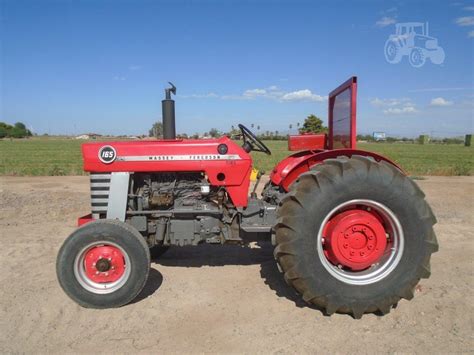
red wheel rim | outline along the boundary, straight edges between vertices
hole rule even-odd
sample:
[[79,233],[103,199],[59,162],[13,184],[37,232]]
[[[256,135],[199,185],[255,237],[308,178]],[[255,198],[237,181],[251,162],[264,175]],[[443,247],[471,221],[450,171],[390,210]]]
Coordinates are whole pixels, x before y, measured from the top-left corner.
[[361,208],[354,208],[339,213],[332,217],[326,225],[323,234],[325,236],[324,247],[325,254],[329,261],[335,265],[356,271],[363,270],[378,262],[382,257],[387,246],[387,234],[380,218],[371,212]]
[[324,218],[318,231],[317,242],[317,255],[324,268],[334,277],[344,283],[355,285],[367,285],[378,281],[384,278],[394,270],[400,261],[404,251],[404,234],[399,219],[392,210],[382,203],[366,199],[354,199],[342,203],[333,208]]
[[119,248],[111,245],[102,245],[93,247],[86,252],[84,258],[84,265],[85,275],[92,281],[96,283],[110,283],[119,280],[123,275],[125,271],[125,261],[124,256]]

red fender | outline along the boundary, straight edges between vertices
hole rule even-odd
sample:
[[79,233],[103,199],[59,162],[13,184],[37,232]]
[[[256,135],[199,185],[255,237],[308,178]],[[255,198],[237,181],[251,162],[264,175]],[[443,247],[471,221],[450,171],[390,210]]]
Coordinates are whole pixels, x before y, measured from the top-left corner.
[[372,157],[377,161],[385,161],[396,167],[403,172],[403,170],[394,162],[387,158],[375,153],[363,150],[349,149],[337,149],[333,150],[309,150],[296,153],[286,158],[276,165],[271,174],[270,178],[273,184],[281,186],[286,191],[288,191],[291,184],[296,180],[298,176],[307,171],[313,166],[327,159],[336,158],[340,156],[347,156],[358,155]]

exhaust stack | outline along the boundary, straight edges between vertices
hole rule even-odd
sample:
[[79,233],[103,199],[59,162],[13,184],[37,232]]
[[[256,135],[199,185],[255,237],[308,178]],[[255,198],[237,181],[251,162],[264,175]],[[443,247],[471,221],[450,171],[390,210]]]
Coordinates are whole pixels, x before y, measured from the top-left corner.
[[171,87],[165,89],[165,98],[162,102],[162,112],[163,134],[163,138],[171,140],[176,139],[175,116],[175,101],[171,99],[171,94],[176,95],[176,87],[170,82]]

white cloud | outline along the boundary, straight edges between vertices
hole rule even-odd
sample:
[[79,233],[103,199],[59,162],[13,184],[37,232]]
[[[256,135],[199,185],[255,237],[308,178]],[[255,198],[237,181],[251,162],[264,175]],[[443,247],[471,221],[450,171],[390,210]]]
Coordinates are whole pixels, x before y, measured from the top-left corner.
[[469,32],[468,33],[468,38],[474,38],[474,30],[473,30]]
[[385,115],[386,114],[399,114],[414,113],[419,112],[412,106],[405,106],[407,107],[397,108],[392,108],[394,107],[388,108],[389,109],[383,111]]
[[395,17],[383,16],[383,17],[376,21],[375,25],[378,27],[385,27],[396,23],[397,21]]
[[119,81],[124,81],[127,79],[123,76],[114,76],[113,79]]
[[455,20],[455,23],[460,26],[473,26],[474,24],[474,16],[468,16],[464,17],[460,17]]
[[327,100],[327,96],[322,96],[315,94],[314,94],[308,89],[303,89],[305,90],[300,90],[287,93],[282,96],[281,95],[281,100],[284,101],[308,101],[321,102]]
[[128,69],[132,71],[136,71],[141,69],[143,67],[139,65],[130,65]]
[[390,115],[395,114],[393,115],[400,114],[414,113],[418,112],[414,104],[410,98],[394,98],[382,99],[377,97],[369,100],[369,102],[375,107],[385,108],[382,113]]
[[283,102],[301,101],[320,102],[326,101],[329,97],[319,95],[312,92],[308,89],[299,90],[290,92],[286,92],[279,89],[279,87],[273,85],[266,88],[257,88],[245,90],[242,94],[238,95],[233,94],[229,95],[218,95],[214,93],[202,94],[181,95],[182,98],[219,98],[225,100],[253,100],[261,98]]
[[439,98],[433,98],[430,103],[431,106],[449,106],[453,104],[453,102],[451,101],[449,101],[441,97],[437,97]]
[[382,106],[383,104],[383,100],[382,100],[378,98],[374,98],[369,100],[372,105],[377,106]]
[[266,88],[258,88],[245,90],[241,96],[237,95],[227,95],[222,98],[229,99],[255,99],[259,97],[274,99],[277,99],[284,95],[285,93],[279,90],[279,89],[276,85],[272,85]]
[[463,10],[470,11],[474,11],[474,6],[466,6],[468,7],[464,7]]
[[244,97],[251,99],[253,99],[259,96],[263,96],[266,95],[267,91],[264,89],[260,89],[256,88],[258,89],[252,89],[246,90],[243,94]]
[[382,99],[375,97],[377,98],[371,99],[369,100],[372,105],[376,107],[391,107],[401,105],[412,106],[411,101],[409,98],[394,98]]

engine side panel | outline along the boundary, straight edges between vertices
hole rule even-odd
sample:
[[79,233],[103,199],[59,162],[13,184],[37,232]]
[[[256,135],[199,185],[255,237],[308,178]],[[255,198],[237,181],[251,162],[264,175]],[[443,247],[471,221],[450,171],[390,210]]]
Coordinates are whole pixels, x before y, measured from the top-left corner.
[[284,191],[288,191],[291,184],[296,180],[298,176],[307,171],[313,166],[327,159],[335,158],[339,156],[346,156],[359,155],[372,157],[378,161],[385,161],[403,171],[396,163],[387,158],[375,153],[367,151],[350,149],[334,149],[336,150],[318,151],[305,151],[294,154],[281,161],[274,169],[271,174],[270,179],[273,184],[282,187]]
[[[218,139],[196,140],[164,140],[108,142],[87,143],[82,145],[82,150],[84,161],[84,170],[93,173],[128,172],[204,172],[212,185],[226,187],[233,203],[238,207],[243,207],[247,205],[248,191],[252,161],[250,155],[228,137],[222,137]],[[103,159],[99,156],[104,147],[111,147],[113,158],[110,162]],[[223,144],[227,145],[227,152],[223,154],[219,153],[218,146]]]

